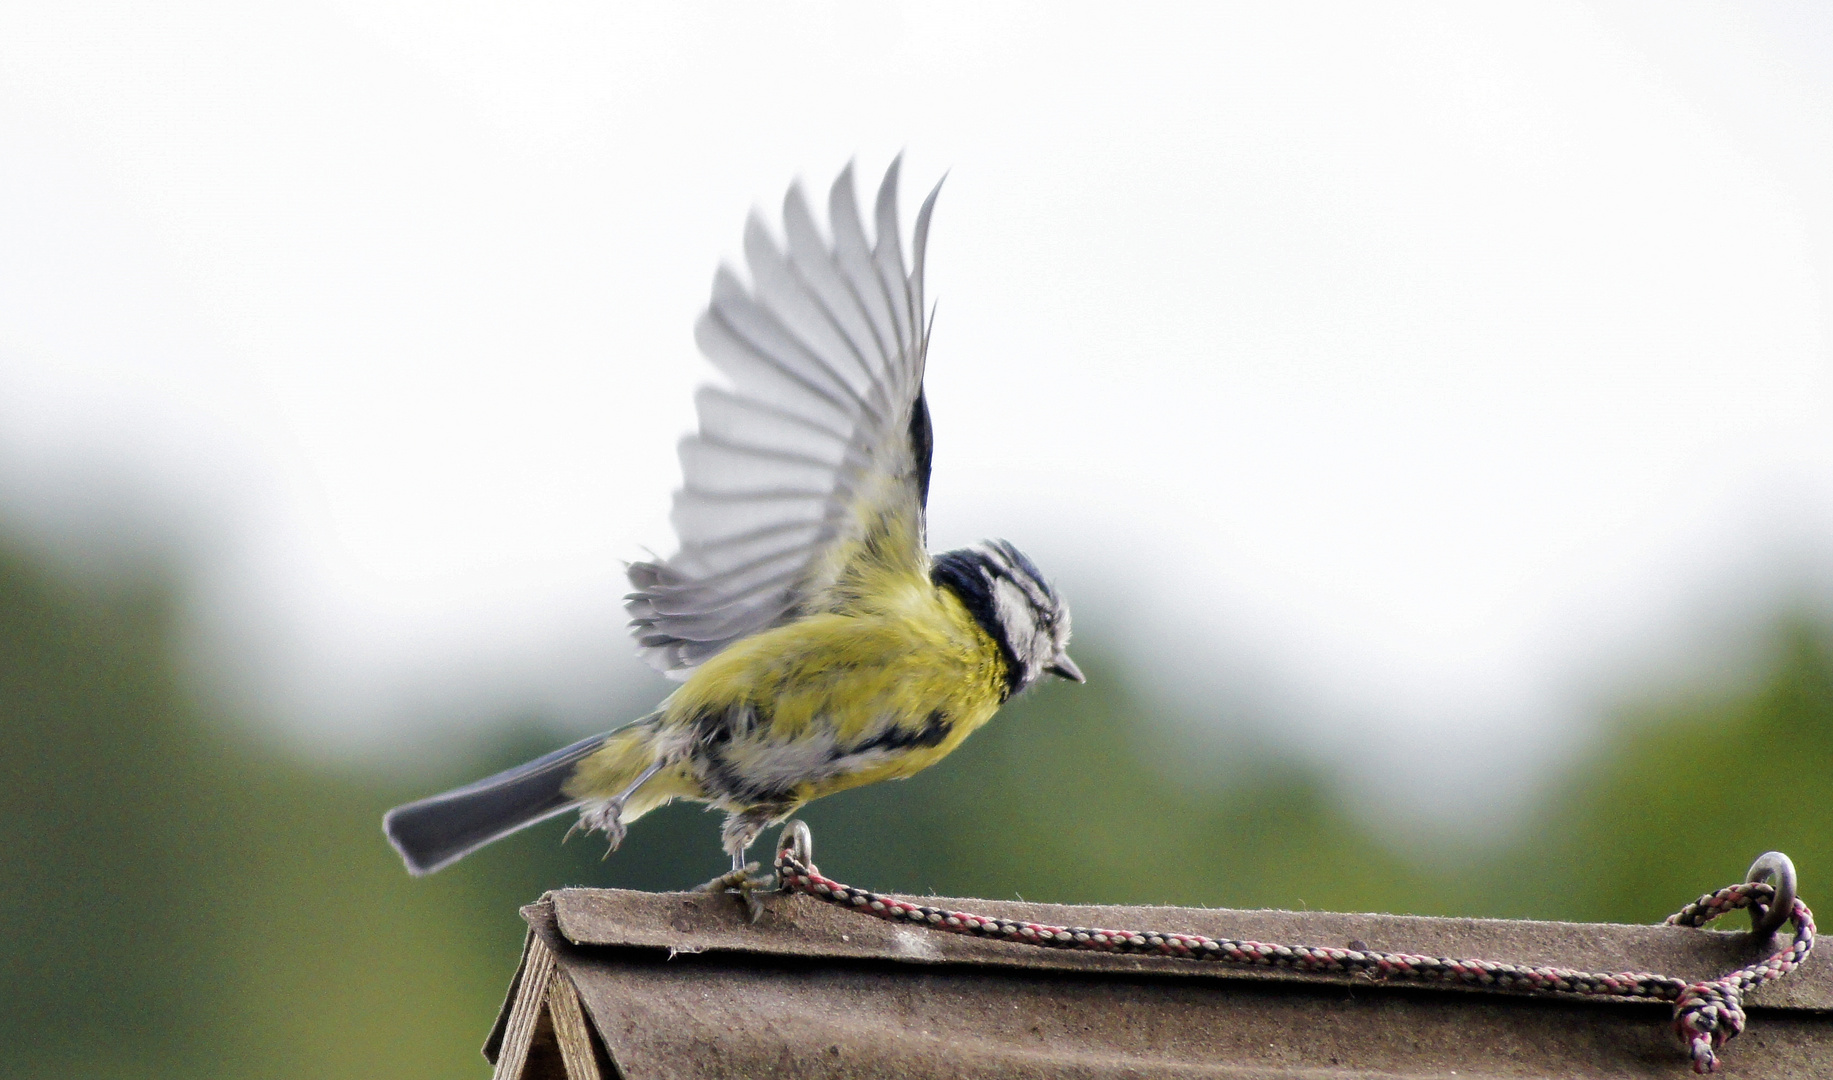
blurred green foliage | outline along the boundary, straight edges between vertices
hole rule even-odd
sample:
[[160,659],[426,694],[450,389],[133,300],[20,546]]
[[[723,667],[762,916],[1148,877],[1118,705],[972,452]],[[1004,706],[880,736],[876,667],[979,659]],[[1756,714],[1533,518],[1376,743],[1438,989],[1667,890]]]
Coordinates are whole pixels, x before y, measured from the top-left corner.
[[[171,588],[78,581],[0,545],[0,840],[1,1077],[485,1077],[478,1049],[517,959],[520,903],[565,883],[677,889],[718,873],[717,820],[690,806],[669,807],[642,823],[613,860],[592,839],[561,845],[562,820],[501,843],[428,880],[409,879],[379,833],[384,808],[533,756],[568,737],[531,720],[435,776],[405,760],[346,767],[294,759],[188,699],[180,679]],[[1813,898],[1818,869],[1833,862],[1833,830],[1817,810],[1833,776],[1833,661],[1825,634],[1804,619],[1779,631],[1769,669],[1743,691],[1647,708],[1623,720],[1508,842],[1453,863],[1431,860],[1416,840],[1364,824],[1336,800],[1325,778],[1257,749],[1195,768],[1152,717],[1165,712],[1127,673],[1084,646],[1088,687],[1049,686],[1014,705],[945,764],[910,781],[845,793],[808,808],[824,870],[884,890],[1058,900],[1299,907],[1651,922],[1704,890],[1734,880],[1757,852],[1775,846],[1794,855]]]

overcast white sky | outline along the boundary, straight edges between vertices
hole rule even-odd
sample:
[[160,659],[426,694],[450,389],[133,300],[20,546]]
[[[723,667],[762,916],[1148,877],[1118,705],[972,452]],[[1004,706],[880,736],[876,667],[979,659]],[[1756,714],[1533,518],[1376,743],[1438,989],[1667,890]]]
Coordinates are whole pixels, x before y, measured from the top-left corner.
[[853,155],[869,177],[906,149],[906,211],[947,170],[929,264],[940,311],[929,371],[938,435],[931,538],[940,546],[1009,535],[1084,601],[1080,627],[1221,692],[1252,684],[1291,703],[1290,731],[1344,756],[1374,750],[1486,776],[1558,750],[1593,676],[1670,652],[1704,604],[1754,611],[1833,569],[1833,9],[1818,3],[1231,4],[1145,5],[847,2],[110,4],[16,1],[0,8],[0,495],[33,521],[104,516],[128,499],[192,523],[205,625],[273,716],[295,729],[360,743],[439,713],[472,720],[518,698],[582,710],[640,672],[621,636],[621,559],[673,544],[664,520],[694,384],[709,376],[690,336],[718,260],[736,256],[743,215],[801,175],[822,186]]

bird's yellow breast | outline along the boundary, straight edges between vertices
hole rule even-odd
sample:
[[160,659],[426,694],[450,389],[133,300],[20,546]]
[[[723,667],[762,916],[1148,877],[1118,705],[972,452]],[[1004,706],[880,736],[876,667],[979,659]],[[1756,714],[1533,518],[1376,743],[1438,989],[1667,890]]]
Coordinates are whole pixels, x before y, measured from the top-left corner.
[[702,665],[664,706],[662,728],[697,742],[688,752],[707,799],[733,806],[779,801],[797,803],[878,780],[907,777],[944,757],[994,714],[1003,698],[1006,665],[998,649],[953,594],[916,575],[871,590],[871,600],[844,612],[815,614],[736,643]]

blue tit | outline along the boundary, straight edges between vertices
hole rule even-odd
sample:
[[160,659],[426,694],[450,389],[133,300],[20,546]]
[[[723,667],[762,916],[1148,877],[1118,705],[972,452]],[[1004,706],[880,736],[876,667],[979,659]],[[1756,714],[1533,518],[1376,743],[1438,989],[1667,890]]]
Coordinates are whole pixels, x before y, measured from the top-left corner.
[[391,810],[383,829],[414,875],[429,873],[530,824],[576,809],[583,828],[603,831],[615,850],[631,821],[677,798],[724,810],[723,843],[738,883],[745,877],[745,853],[761,831],[818,797],[879,781],[908,777],[946,757],[1008,700],[1046,674],[1084,681],[1066,651],[1072,623],[1066,602],[1027,557],[1002,540],[929,555],[924,522],[932,456],[931,421],[923,387],[933,310],[924,307],[924,249],[939,183],[917,213],[908,270],[901,245],[894,161],[878,191],[872,242],[860,218],[850,165],[830,188],[828,237],[823,235],[798,184],[789,191],[783,207],[784,244],[753,213],[743,236],[750,283],[721,267],[695,332],[699,347],[730,381],[697,392],[698,431],[679,444],[684,477],[671,511],[680,546],[671,558],[629,566],[631,627],[643,658],[682,685],[649,716],[475,783]]

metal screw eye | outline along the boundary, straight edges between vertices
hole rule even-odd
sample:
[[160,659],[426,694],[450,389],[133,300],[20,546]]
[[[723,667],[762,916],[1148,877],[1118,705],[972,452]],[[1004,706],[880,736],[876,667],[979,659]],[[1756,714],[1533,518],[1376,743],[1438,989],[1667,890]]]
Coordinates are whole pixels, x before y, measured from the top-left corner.
[[1795,868],[1790,858],[1781,852],[1771,851],[1763,854],[1750,866],[1746,882],[1768,882],[1775,888],[1775,896],[1770,903],[1753,907],[1752,934],[1759,939],[1771,937],[1792,916],[1797,896],[1797,877]]
[[[787,851],[803,866],[812,869],[814,865],[812,857],[812,833],[806,823],[799,819],[786,823],[778,837],[778,852]],[[1792,867],[1790,871],[1792,883]]]

